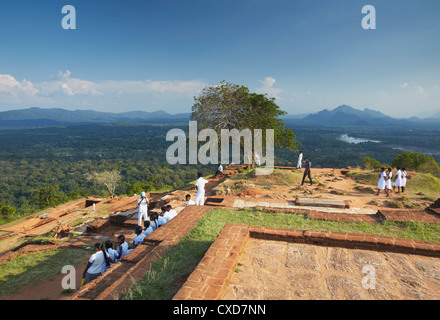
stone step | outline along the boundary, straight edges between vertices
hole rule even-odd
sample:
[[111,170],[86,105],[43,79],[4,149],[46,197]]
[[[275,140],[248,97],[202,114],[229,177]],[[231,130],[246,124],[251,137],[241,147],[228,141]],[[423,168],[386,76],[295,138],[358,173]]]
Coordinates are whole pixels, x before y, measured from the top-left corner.
[[339,208],[346,208],[348,207],[345,201],[341,200],[333,199],[324,199],[304,198],[296,198],[295,202],[297,206],[320,207]]

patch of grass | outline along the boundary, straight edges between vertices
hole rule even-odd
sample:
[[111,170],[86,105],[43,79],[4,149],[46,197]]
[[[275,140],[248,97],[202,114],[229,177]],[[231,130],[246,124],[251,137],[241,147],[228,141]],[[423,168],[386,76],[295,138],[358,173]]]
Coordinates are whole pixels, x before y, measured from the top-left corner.
[[355,189],[362,193],[367,194],[375,194],[376,192],[373,188],[364,186],[357,185],[356,187],[355,185]]
[[142,280],[138,282],[130,289],[123,299],[132,300],[170,300],[182,286],[175,279],[186,279],[193,271],[225,225],[230,222],[240,224],[305,230],[307,229],[367,234],[374,234],[434,242],[440,242],[440,225],[434,225],[418,223],[401,223],[387,221],[383,224],[361,223],[347,223],[327,221],[311,220],[304,214],[267,213],[256,210],[224,210],[218,209],[211,211],[201,219],[197,223],[193,230],[186,236],[166,255],[154,263],[152,269]]
[[61,293],[62,294],[70,295],[75,292],[73,289],[63,289]]
[[355,169],[356,170],[352,170],[346,174],[347,177],[351,177],[354,180],[359,183],[365,184],[366,183],[372,185],[376,185],[378,181],[379,177],[379,173],[374,171],[363,170]]
[[29,254],[24,256],[20,256],[12,260],[0,265],[0,296],[7,296],[18,292],[20,288],[29,285],[35,285],[48,279],[52,279],[61,273],[62,267],[66,265],[75,265],[80,263],[85,255],[91,254],[92,250],[78,250],[56,249],[54,250]]
[[413,194],[422,193],[426,197],[437,199],[440,193],[440,179],[430,174],[417,173],[413,176],[407,180],[407,186],[405,192],[409,192]]
[[403,202],[394,200],[389,200],[385,201],[385,203],[388,207],[398,209],[403,209],[404,207],[404,206]]

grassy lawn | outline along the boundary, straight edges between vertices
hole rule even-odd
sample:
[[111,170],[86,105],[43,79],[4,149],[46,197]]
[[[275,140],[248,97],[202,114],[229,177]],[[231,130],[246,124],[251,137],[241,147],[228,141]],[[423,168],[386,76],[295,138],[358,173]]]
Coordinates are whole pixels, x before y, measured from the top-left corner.
[[227,222],[242,224],[297,229],[308,229],[357,233],[387,235],[395,237],[421,240],[433,242],[440,242],[440,225],[434,225],[418,223],[404,223],[386,222],[382,224],[358,223],[347,223],[309,220],[305,214],[268,213],[247,210],[239,211],[218,209],[210,211],[206,216],[199,220],[195,228],[186,236],[170,252],[155,263],[151,271],[126,294],[125,299],[132,300],[170,300],[177,292],[186,278],[190,275]]
[[92,250],[80,249],[75,250],[59,249],[49,251],[41,252],[18,257],[4,264],[0,264],[0,296],[7,296],[18,292],[20,288],[30,285],[35,285],[41,282],[55,277],[60,274],[63,266],[68,265],[75,265],[81,263],[84,256],[92,254]]

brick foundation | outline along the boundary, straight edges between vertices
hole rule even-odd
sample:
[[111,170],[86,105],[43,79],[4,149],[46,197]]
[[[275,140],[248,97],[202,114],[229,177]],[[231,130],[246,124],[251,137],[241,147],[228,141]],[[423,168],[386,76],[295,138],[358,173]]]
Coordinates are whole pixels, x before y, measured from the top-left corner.
[[440,257],[440,244],[406,239],[402,239],[385,236],[346,233],[325,231],[303,230],[281,229],[266,227],[239,225],[228,223],[222,230],[196,268],[172,300],[210,300],[219,299],[223,288],[232,275],[246,242],[251,238],[309,244],[325,246],[381,251],[421,255],[433,257]]

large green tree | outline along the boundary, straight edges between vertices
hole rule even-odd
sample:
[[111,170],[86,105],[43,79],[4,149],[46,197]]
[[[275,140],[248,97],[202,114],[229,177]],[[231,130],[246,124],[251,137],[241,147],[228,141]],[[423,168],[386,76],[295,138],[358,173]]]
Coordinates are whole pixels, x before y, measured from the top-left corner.
[[[194,97],[195,102],[192,108],[191,119],[197,121],[199,130],[208,129],[212,129],[216,131],[220,141],[222,128],[230,130],[235,129],[239,130],[250,129],[253,135],[256,129],[274,129],[274,143],[277,148],[286,148],[290,150],[297,150],[297,144],[293,131],[286,127],[283,121],[279,117],[287,113],[281,110],[275,102],[275,98],[271,98],[264,94],[251,93],[247,87],[229,83],[221,82],[220,85],[210,86],[203,89],[199,96]],[[266,141],[263,139],[262,143],[264,149]],[[241,142],[241,148],[243,148],[243,142]]]

